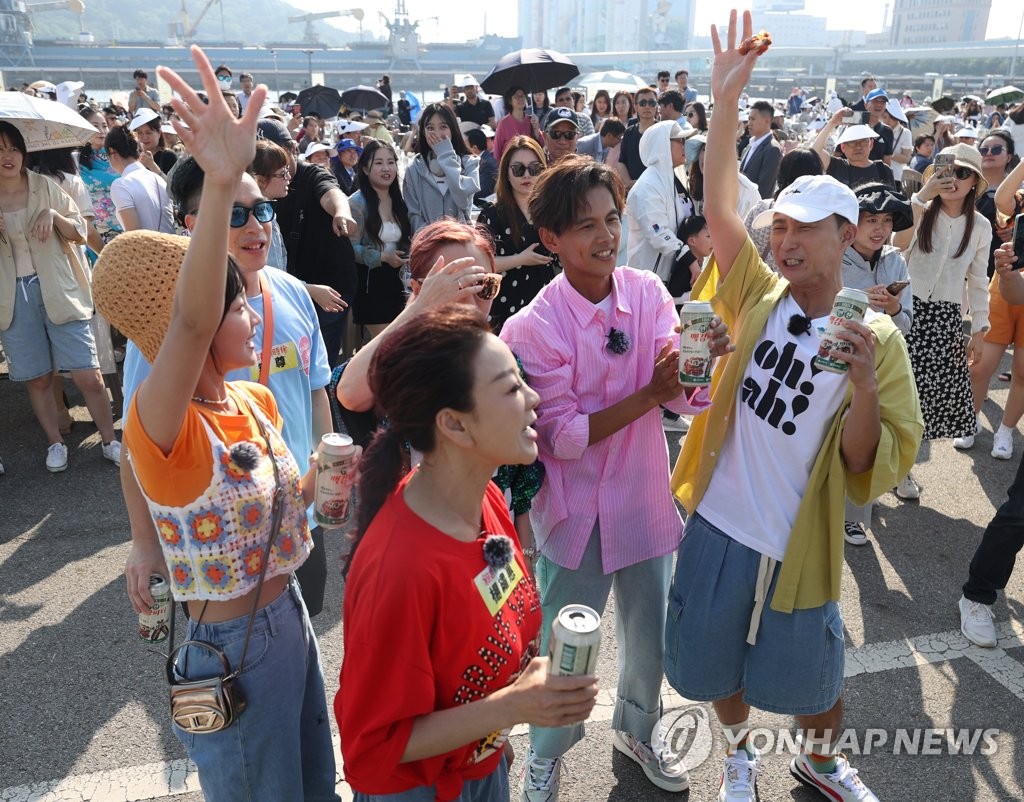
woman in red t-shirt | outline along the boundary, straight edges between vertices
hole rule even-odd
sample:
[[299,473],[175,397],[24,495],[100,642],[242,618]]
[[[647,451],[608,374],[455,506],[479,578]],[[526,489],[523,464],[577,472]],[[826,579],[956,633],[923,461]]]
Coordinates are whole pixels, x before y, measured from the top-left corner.
[[[349,560],[344,611],[344,659],[335,709],[339,724],[346,777],[360,801],[403,799],[412,790],[432,789],[435,799],[508,800],[507,764],[502,755],[509,729],[520,722],[557,727],[586,719],[598,693],[594,677],[550,677],[547,659],[537,657],[541,606],[503,496],[490,480],[499,464],[531,464],[537,457],[535,423],[538,395],[522,382],[513,354],[489,330],[480,312],[462,305],[450,305],[418,316],[380,343],[370,369],[370,386],[390,424],[376,434],[360,464],[360,504],[354,550]],[[420,466],[403,477],[405,442],[424,455]]]

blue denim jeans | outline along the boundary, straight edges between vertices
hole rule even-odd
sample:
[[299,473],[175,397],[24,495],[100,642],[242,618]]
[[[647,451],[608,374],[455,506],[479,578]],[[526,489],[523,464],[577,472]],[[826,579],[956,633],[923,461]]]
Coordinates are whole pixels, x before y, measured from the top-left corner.
[[[475,780],[464,783],[461,794],[451,802],[508,802],[509,796],[508,767],[503,757],[498,763],[498,767],[488,776]],[[354,802],[435,802],[437,792],[433,786],[428,787],[424,786],[393,794],[374,795],[354,792]]]
[[[614,587],[616,598],[616,637],[618,648],[618,682],[611,728],[631,733],[640,740],[649,742],[654,727],[661,715],[661,689],[663,673],[664,629],[672,554],[649,559],[606,575],[602,567],[599,522],[596,522],[579,567],[574,570],[560,566],[541,555],[537,559],[536,574],[543,612],[541,655],[547,655],[552,622],[563,606],[570,604],[585,604],[603,615],[610,591]],[[555,758],[564,754],[585,735],[584,724],[555,728],[530,727],[531,748],[541,758]]]
[[[173,730],[198,768],[201,787],[207,802],[278,802],[285,799],[312,802],[340,802],[335,790],[336,768],[318,645],[294,577],[280,596],[256,614],[243,670],[235,682],[247,706],[232,726],[218,733],[190,734],[172,724]],[[239,661],[249,616],[223,622],[197,625],[194,619],[188,623],[187,638],[209,642],[224,651],[234,670]],[[184,649],[178,660],[178,674],[191,680],[221,674],[220,662],[205,649]]]

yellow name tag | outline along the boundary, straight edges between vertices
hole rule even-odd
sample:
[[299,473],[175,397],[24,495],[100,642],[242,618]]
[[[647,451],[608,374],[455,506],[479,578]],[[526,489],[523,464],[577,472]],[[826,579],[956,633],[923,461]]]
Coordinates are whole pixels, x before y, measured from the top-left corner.
[[[287,370],[299,368],[299,358],[298,351],[294,343],[290,341],[275,345],[271,348],[270,363],[270,374],[278,373]],[[256,365],[252,367],[250,372],[252,381],[257,382],[259,378],[261,365],[258,358]]]
[[479,574],[475,577],[474,582],[478,589],[484,602],[492,616],[496,615],[524,576],[517,562],[513,559],[507,565],[500,569],[495,569],[488,566]]

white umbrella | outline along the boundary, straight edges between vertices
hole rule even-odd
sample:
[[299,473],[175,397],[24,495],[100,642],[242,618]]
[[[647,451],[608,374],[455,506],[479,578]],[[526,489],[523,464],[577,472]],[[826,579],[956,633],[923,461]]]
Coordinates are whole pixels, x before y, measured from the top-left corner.
[[76,112],[59,102],[30,96],[20,92],[0,92],[0,120],[6,121],[18,128],[25,140],[28,152],[79,146],[85,144],[99,132]]
[[639,89],[649,87],[649,82],[637,75],[622,71],[613,70],[588,73],[573,81],[574,85],[584,87],[589,90],[605,89],[612,93],[620,91],[634,92]]

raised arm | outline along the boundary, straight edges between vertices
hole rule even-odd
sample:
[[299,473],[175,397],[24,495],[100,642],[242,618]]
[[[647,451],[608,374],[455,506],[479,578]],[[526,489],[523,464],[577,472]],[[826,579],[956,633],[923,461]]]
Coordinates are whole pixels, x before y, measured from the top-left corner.
[[995,202],[998,212],[1007,217],[1015,213],[1015,196],[1024,181],[1024,159],[1000,182],[995,195]]
[[227,268],[227,233],[233,198],[242,175],[254,157],[257,115],[266,95],[266,86],[256,88],[243,118],[236,119],[221,94],[209,60],[198,46],[192,45],[192,54],[210,101],[206,104],[175,71],[161,67],[158,71],[180,96],[171,101],[182,122],[172,121],[180,139],[206,173],[196,222],[178,279],[170,325],[150,374],[137,391],[140,422],[153,442],[168,454],[172,449],[222,317]]
[[847,110],[843,108],[835,112],[818,133],[812,145],[812,149],[816,152],[821,160],[823,167],[823,172],[826,173],[831,160],[831,156],[827,151],[827,145],[831,134],[840,123]]
[[[735,134],[738,124],[739,97],[748,83],[757,59],[756,49],[742,56],[737,48],[737,13],[735,9],[730,12],[726,47],[722,47],[717,26],[711,26],[715,57],[711,79],[712,93],[715,100],[715,112],[710,120],[704,170],[707,185],[715,187],[715,192],[706,194],[704,213],[711,234],[716,263],[722,280],[726,278],[731,267],[747,239],[747,234],[737,210],[739,184],[736,160]],[[752,18],[749,10],[743,13],[743,39],[752,36]]]

